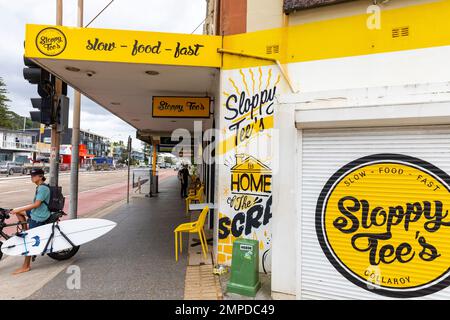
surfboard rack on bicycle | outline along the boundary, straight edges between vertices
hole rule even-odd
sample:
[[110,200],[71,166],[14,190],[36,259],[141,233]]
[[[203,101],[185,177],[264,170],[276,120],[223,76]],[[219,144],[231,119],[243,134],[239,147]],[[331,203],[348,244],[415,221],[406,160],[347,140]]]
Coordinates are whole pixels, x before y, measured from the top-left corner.
[[[0,208],[0,236],[7,240],[8,240],[15,236],[20,238],[25,239],[28,234],[28,232],[22,229],[24,224],[26,224],[26,222],[5,223],[5,220],[9,219],[11,210],[2,208]],[[58,252],[51,252],[47,253],[48,256],[55,260],[61,261],[62,260],[66,260],[74,256],[79,250],[79,246],[74,245],[70,240],[71,248]],[[62,216],[66,214],[62,211],[52,213],[48,220],[47,219],[46,224],[57,224]],[[16,232],[10,235],[4,232],[3,229],[9,227],[13,227],[16,226]],[[25,250],[21,255],[28,255],[29,251],[26,247]],[[12,248],[18,244],[13,244],[7,247]],[[4,252],[0,251],[0,260],[3,256],[3,253]],[[0,248],[3,247],[3,243],[4,242],[0,241]],[[32,256],[33,262],[36,258],[36,254]],[[24,248],[27,245],[24,241]],[[42,256],[46,253],[42,251]],[[58,225],[59,232],[61,231]]]

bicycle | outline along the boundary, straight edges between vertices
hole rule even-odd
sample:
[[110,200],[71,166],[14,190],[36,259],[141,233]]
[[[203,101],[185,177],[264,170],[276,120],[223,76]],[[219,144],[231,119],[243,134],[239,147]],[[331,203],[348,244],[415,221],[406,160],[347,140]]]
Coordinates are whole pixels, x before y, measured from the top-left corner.
[[[0,208],[0,236],[6,240],[21,233],[24,229],[23,227],[28,223],[26,222],[5,223],[5,220],[9,219],[11,210],[2,208]],[[61,261],[69,259],[75,255],[79,251],[80,246],[72,246],[71,248],[56,252],[51,252],[46,254],[50,257],[55,260]],[[44,222],[47,224],[59,222],[62,216],[67,215],[62,211],[51,213],[51,216]],[[7,227],[11,227],[16,225],[16,233],[12,235],[8,235],[2,230]],[[0,261],[3,256],[3,252],[0,251]],[[0,250],[3,243],[1,240],[0,242]],[[32,260],[35,260],[36,256],[33,256]]]

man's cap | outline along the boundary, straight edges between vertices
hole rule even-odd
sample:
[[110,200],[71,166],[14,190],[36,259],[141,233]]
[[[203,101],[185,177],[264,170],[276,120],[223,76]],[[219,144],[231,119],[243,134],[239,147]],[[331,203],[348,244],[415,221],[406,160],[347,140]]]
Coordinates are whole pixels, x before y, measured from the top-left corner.
[[30,170],[30,174],[31,176],[40,175],[44,175],[44,171],[42,169],[38,168],[34,168]]

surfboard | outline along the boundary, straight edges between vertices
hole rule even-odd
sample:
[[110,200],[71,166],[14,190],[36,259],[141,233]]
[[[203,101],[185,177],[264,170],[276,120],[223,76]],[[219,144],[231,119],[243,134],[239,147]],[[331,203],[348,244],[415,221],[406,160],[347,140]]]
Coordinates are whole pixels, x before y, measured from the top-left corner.
[[[43,252],[52,232],[52,224],[45,225],[24,231],[21,235],[17,235],[9,239],[2,245],[1,250],[4,254],[16,256],[28,256],[39,255]],[[100,237],[110,231],[116,226],[115,222],[106,219],[88,218],[67,220],[57,223],[60,229],[70,240],[74,245],[78,246]],[[53,252],[56,252],[72,248],[72,246],[63,236],[59,230],[55,227],[53,238],[49,244],[46,253],[50,253],[51,247]]]

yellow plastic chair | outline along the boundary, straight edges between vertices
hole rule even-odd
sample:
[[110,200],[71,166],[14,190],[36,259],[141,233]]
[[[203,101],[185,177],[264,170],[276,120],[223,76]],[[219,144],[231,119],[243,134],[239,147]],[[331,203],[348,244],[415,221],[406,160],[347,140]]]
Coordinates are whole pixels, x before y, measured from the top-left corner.
[[188,192],[188,196],[193,196],[197,193],[198,189],[202,187],[204,188],[204,183],[200,183],[199,185],[194,185]]
[[197,221],[189,223],[184,223],[180,225],[174,230],[175,238],[175,257],[178,262],[178,233],[179,235],[179,243],[180,253],[182,253],[182,232],[191,233],[197,233],[201,244],[203,253],[205,258],[207,257],[206,255],[208,252],[207,243],[207,239],[204,230],[204,226],[209,207],[205,206],[201,212]]
[[204,202],[203,201],[204,197],[203,199],[204,187],[202,186],[198,189],[197,194],[186,197],[185,201],[186,203],[186,215],[190,214],[189,213],[189,206],[192,201]]

